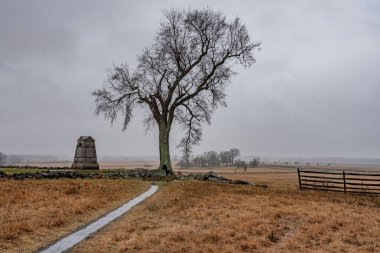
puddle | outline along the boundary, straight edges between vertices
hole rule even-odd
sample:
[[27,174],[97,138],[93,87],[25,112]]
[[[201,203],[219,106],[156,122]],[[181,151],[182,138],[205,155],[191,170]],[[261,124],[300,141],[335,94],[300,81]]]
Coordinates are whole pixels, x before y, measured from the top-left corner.
[[83,240],[91,234],[95,232],[111,222],[125,213],[133,207],[141,202],[145,199],[154,194],[157,190],[159,186],[152,185],[150,189],[137,197],[128,202],[122,206],[111,212],[94,222],[88,225],[84,228],[71,234],[45,249],[39,252],[42,253],[54,253],[63,252],[74,246]]

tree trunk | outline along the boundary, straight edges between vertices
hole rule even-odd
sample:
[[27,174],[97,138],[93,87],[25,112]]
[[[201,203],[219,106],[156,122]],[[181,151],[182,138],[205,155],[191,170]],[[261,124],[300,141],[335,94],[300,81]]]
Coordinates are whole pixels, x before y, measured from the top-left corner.
[[172,168],[171,163],[169,145],[169,141],[170,125],[169,127],[165,120],[161,120],[159,126],[159,141],[160,161],[160,165],[159,169],[165,171],[166,176],[167,175],[174,175],[174,172]]

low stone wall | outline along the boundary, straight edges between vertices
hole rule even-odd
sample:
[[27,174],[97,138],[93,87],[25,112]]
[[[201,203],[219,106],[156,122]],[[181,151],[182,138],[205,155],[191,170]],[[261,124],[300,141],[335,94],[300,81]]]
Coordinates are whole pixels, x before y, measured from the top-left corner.
[[58,179],[62,178],[79,179],[99,179],[104,178],[113,179],[117,179],[121,178],[126,179],[139,178],[145,180],[192,180],[190,179],[197,180],[208,181],[226,184],[254,185],[256,184],[249,182],[241,180],[231,180],[221,176],[219,176],[215,173],[211,171],[207,173],[203,174],[187,174],[189,175],[177,174],[172,177],[167,177],[159,170],[134,169],[134,170],[109,171],[101,173],[95,172],[73,171],[52,170],[45,172],[38,172],[16,173],[8,175],[0,170],[0,178],[7,179],[21,180],[28,179]]
[[226,184],[230,184],[249,185],[257,185],[255,184],[247,181],[239,180],[231,180],[226,178],[222,176],[219,176],[215,173],[211,171],[210,172],[203,174],[186,174],[188,175],[177,174],[175,177],[180,180],[193,179],[197,180],[208,181]]
[[69,170],[72,168],[70,167],[51,167],[53,166],[47,167],[34,166],[28,165],[2,165],[1,167],[0,165],[0,169],[3,168],[20,169],[37,169],[54,170]]

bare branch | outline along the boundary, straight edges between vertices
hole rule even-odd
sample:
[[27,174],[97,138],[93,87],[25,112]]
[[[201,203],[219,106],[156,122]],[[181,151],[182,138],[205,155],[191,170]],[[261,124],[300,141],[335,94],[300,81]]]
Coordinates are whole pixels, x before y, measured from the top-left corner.
[[149,110],[150,114],[145,121],[148,130],[155,122],[161,131],[165,131],[162,138],[167,138],[174,120],[184,129],[185,135],[181,140],[179,146],[186,156],[190,154],[192,146],[200,142],[202,134],[202,123],[211,123],[211,116],[218,106],[226,106],[225,88],[234,74],[233,67],[236,63],[246,68],[255,62],[253,55],[254,49],[259,47],[261,43],[252,43],[245,26],[238,17],[229,22],[221,12],[217,12],[207,9],[180,11],[182,10],[171,9],[164,12],[165,19],[160,25],[152,47],[143,51],[142,55],[138,57],[138,64],[135,71],[130,72],[126,64],[114,67],[108,74],[108,78],[104,87],[93,92],[97,106],[96,115],[102,114],[113,123],[120,112],[124,116],[123,129],[124,131],[133,116],[132,112],[136,105],[140,105]]

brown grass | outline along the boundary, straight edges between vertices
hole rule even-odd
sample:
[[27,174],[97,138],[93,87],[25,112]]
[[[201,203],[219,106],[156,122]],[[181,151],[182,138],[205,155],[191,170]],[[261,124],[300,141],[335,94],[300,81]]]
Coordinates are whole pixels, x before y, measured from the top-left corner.
[[194,173],[205,173],[209,171],[214,171],[219,175],[234,180],[239,179],[252,182],[261,184],[280,185],[288,184],[291,185],[298,184],[298,177],[296,169],[283,169],[266,167],[252,168],[248,168],[246,172],[241,168],[235,170],[235,167],[217,167],[213,168],[189,169],[177,170],[183,174]]
[[132,212],[102,230],[96,235],[76,246],[71,252],[380,252],[380,198],[329,193],[301,192],[294,187],[261,189],[256,187],[227,185],[195,181],[175,181],[162,187],[157,194],[132,210]]
[[113,209],[142,192],[149,188],[149,182],[133,180],[101,180],[26,180],[22,181],[6,180],[0,180],[0,252],[32,252],[55,241],[60,237],[95,219]]

